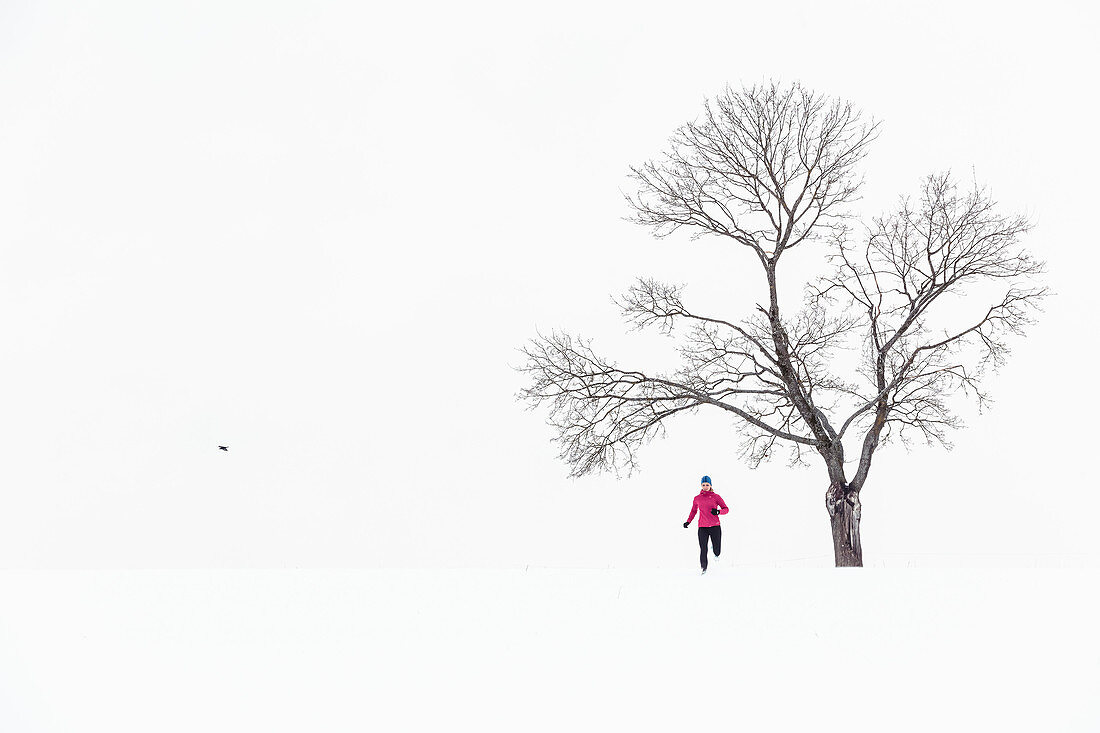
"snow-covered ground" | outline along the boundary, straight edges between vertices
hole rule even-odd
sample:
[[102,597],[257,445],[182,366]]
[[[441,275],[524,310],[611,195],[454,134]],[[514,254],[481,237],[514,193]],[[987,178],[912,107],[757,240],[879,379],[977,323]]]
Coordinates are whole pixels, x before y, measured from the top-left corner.
[[641,731],[656,730],[972,731],[1100,731],[1100,571],[1095,569],[763,568],[722,567],[702,578],[693,569],[362,570],[0,571],[0,719],[11,733],[222,731]]

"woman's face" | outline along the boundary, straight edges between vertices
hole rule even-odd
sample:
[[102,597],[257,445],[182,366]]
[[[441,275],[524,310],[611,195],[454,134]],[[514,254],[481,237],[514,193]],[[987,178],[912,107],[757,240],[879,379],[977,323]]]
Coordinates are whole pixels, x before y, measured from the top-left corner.
[[712,489],[711,484],[709,483],[705,483],[705,482],[701,484],[702,490],[703,491],[711,491]]

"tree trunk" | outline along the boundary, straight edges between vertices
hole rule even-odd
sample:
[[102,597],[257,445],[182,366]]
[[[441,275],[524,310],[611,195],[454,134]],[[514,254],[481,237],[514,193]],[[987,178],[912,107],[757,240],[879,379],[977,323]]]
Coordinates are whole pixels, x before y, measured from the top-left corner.
[[863,567],[862,552],[859,530],[860,513],[861,509],[858,494],[843,483],[833,482],[826,493],[826,506],[830,516],[831,528],[834,546],[835,567]]

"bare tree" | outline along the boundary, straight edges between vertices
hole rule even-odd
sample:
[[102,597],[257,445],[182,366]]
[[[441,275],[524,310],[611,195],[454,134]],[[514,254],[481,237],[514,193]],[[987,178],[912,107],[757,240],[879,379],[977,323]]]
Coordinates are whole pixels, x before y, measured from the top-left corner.
[[[948,447],[947,433],[961,424],[949,405],[954,395],[968,395],[982,405],[989,399],[981,387],[983,376],[1002,365],[1008,352],[1005,336],[1022,334],[1047,290],[1035,284],[1044,267],[1022,249],[1020,239],[1031,227],[1025,217],[999,215],[987,191],[976,186],[962,194],[949,173],[927,176],[916,202],[901,198],[898,207],[854,238],[846,205],[856,200],[860,184],[853,170],[877,135],[879,123],[862,123],[850,103],[822,98],[798,84],[783,88],[775,83],[735,91],[729,88],[706,106],[701,119],[677,129],[663,158],[631,168],[636,191],[627,197],[633,220],[664,238],[685,227],[698,236],[718,236],[749,251],[760,265],[768,296],[753,312],[734,320],[696,313],[683,303],[683,287],[641,278],[616,302],[630,325],[681,335],[682,366],[672,375],[623,369],[595,354],[588,341],[565,334],[538,335],[523,350],[529,385],[517,396],[534,408],[544,404],[572,476],[636,466],[637,449],[663,431],[668,418],[708,406],[735,414],[741,435],[741,454],[753,469],[785,446],[794,465],[819,455],[828,478],[825,496],[837,566],[862,566],[860,494],[867,482],[876,448],[894,438],[906,444],[912,435]],[[792,248],[816,241],[828,248],[828,271],[807,286],[802,308],[791,318],[781,312],[777,274],[779,259]],[[959,307],[944,307],[949,297],[968,293],[983,306],[963,321]],[[859,458],[846,461],[845,438],[859,441]],[[857,354],[845,368],[842,351]]]

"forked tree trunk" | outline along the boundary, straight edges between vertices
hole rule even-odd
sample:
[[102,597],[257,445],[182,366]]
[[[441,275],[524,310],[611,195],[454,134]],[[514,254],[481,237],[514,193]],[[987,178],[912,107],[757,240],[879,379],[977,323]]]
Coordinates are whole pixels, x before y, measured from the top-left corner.
[[846,484],[833,482],[826,493],[826,506],[829,513],[834,547],[835,567],[863,567],[859,529],[859,523],[861,510],[858,493],[850,490]]

